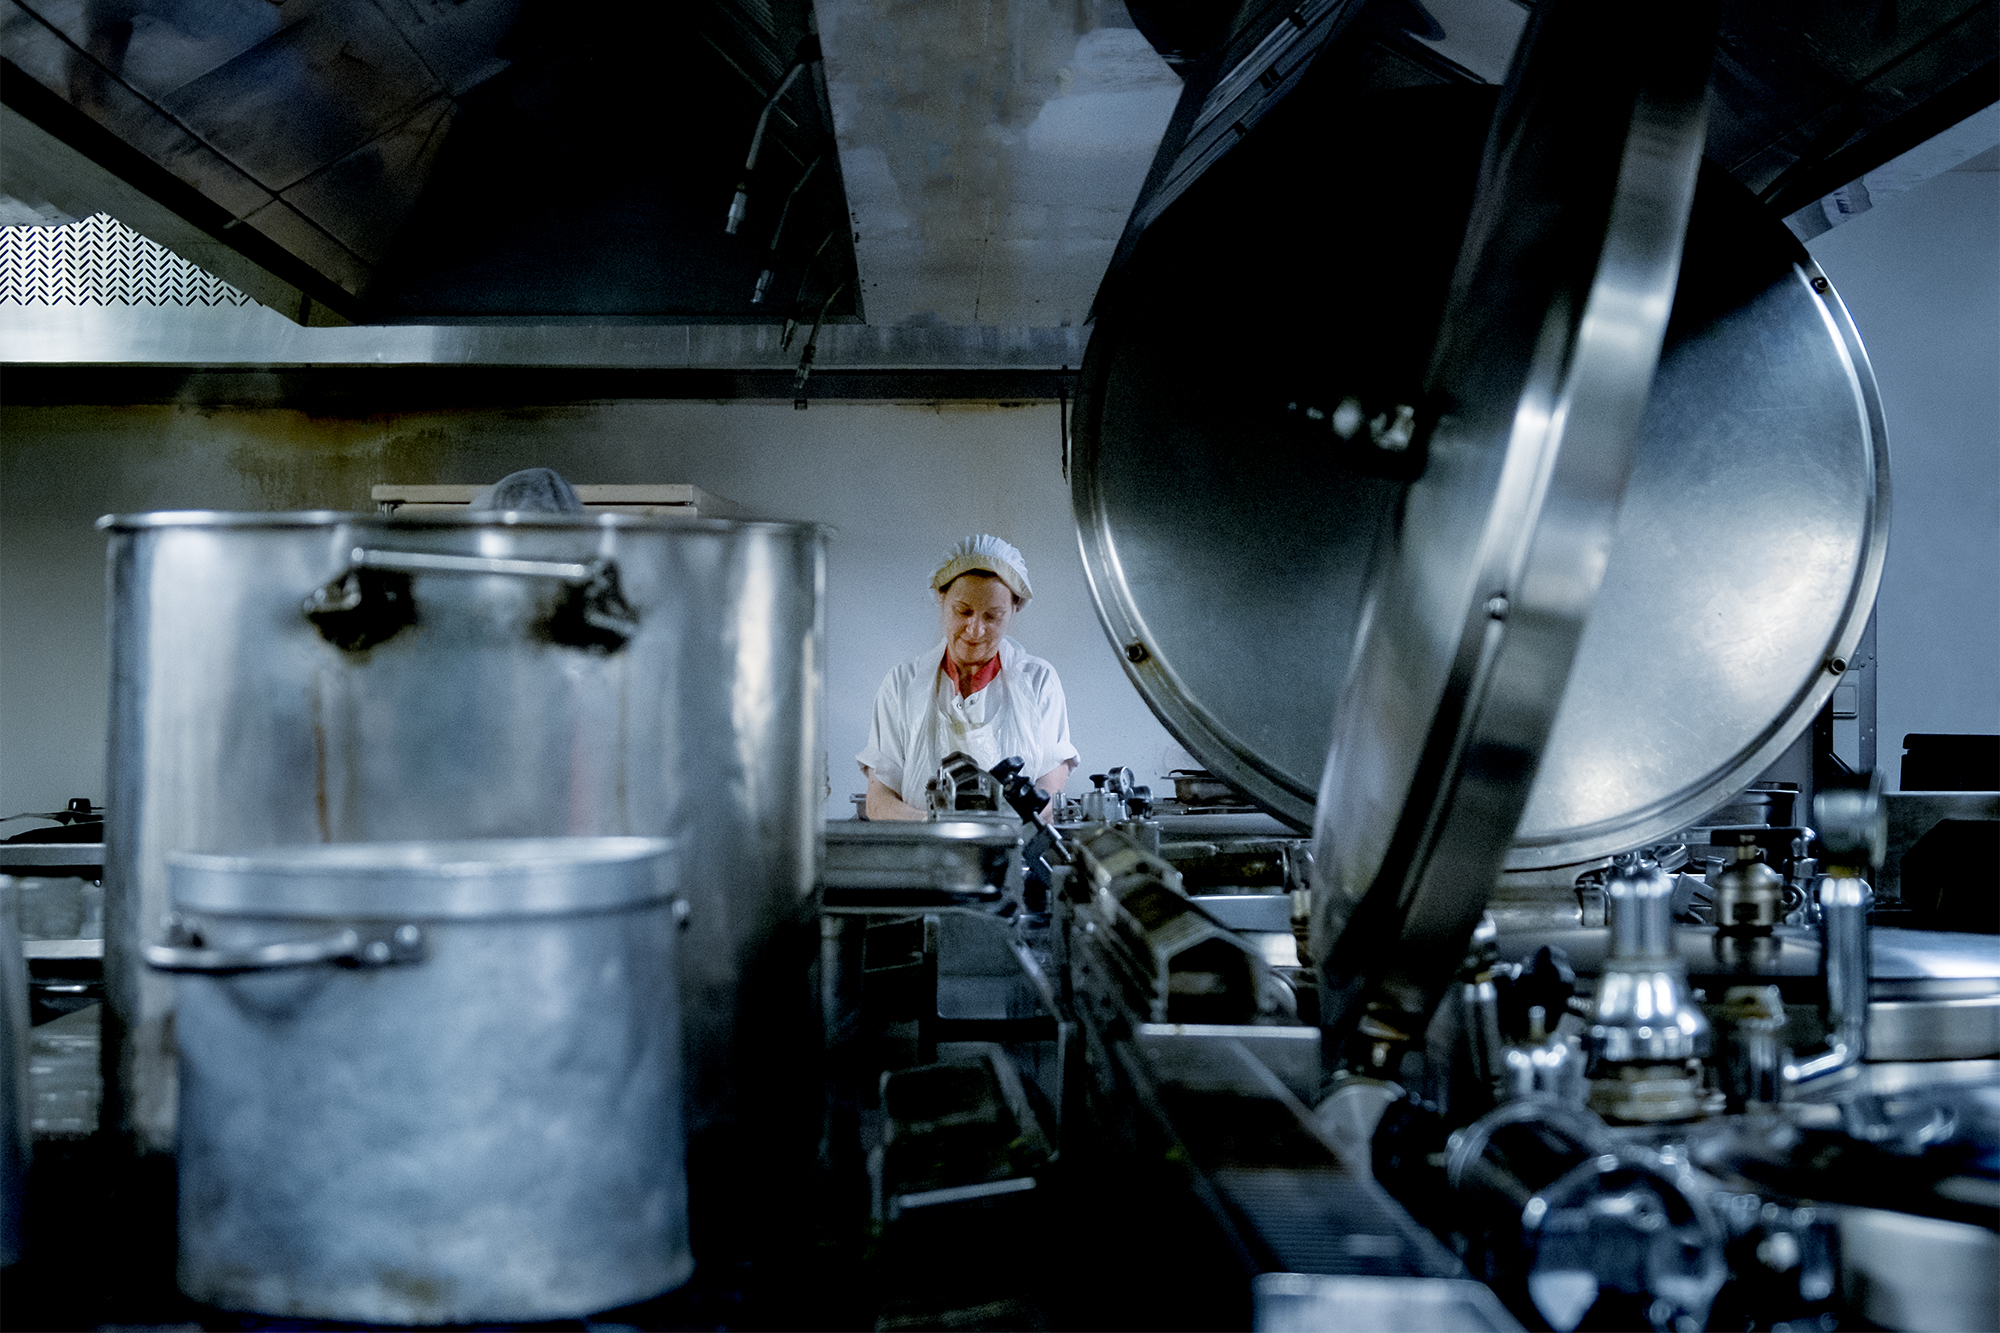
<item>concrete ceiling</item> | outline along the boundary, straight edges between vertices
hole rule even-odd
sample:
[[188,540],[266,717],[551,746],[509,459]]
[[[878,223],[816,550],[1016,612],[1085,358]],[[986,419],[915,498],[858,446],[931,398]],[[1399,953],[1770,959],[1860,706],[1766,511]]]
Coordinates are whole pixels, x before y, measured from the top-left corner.
[[1066,326],[1082,324],[1180,93],[1180,79],[1139,33],[1119,0],[820,0],[816,6],[867,315],[871,323],[901,324]]
[[[24,222],[105,210],[301,322],[772,323],[817,315],[890,327],[1075,327],[1085,321],[1108,264],[1133,238],[1174,170],[1189,180],[1246,133],[1326,40],[1372,85],[1499,80],[1527,11],[1517,0],[710,0],[670,7],[620,0],[582,9],[552,0],[0,0],[0,92],[19,152],[0,142],[0,180]],[[2000,0],[1725,0],[1711,101],[1710,156],[1784,215],[1810,206],[1993,104]],[[795,56],[824,55],[777,105],[741,235],[720,227],[756,114]],[[773,237],[786,197],[818,157],[826,164],[802,185],[780,245]],[[772,302],[749,299],[761,269],[776,268]]]

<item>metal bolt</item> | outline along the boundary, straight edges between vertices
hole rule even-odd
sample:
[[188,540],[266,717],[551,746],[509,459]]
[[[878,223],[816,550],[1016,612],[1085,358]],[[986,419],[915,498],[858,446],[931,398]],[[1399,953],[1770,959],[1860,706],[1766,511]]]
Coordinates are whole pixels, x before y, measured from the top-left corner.
[[1124,651],[1129,661],[1135,664],[1145,661],[1150,654],[1143,641],[1135,639],[1125,645]]
[[1846,660],[1835,656],[1826,662],[1827,669],[1831,674],[1838,675],[1843,674],[1847,668]]
[[1413,439],[1414,427],[1414,408],[1407,405],[1397,405],[1392,413],[1379,416],[1369,423],[1372,441],[1382,451],[1399,453],[1407,449]]
[[1811,287],[1816,293],[1824,294],[1829,291],[1830,285],[1828,280],[1823,277],[1815,276],[1811,281]]
[[1486,612],[1490,618],[1499,621],[1504,620],[1510,608],[1509,599],[1503,595],[1495,595],[1486,602],[1485,607]]
[[692,913],[691,904],[685,898],[676,898],[673,903],[671,910],[674,921],[680,928],[685,929],[688,925]]
[[1797,1267],[1803,1256],[1798,1241],[1790,1232],[1781,1230],[1770,1234],[1756,1247],[1756,1256],[1765,1266],[1776,1272],[1785,1272]]
[[1365,411],[1358,399],[1352,396],[1344,397],[1336,408],[1332,418],[1332,428],[1342,439],[1352,439],[1363,426],[1365,418]]
[[398,927],[395,933],[395,940],[406,947],[414,947],[420,942],[421,932],[414,924],[405,924]]
[[378,964],[388,962],[391,952],[389,944],[385,941],[379,940],[370,941],[365,947],[364,956],[367,961]]

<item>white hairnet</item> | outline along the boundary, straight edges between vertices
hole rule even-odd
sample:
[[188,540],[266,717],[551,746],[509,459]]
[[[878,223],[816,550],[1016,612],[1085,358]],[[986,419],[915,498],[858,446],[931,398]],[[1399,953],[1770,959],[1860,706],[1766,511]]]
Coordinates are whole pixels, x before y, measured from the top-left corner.
[[1024,602],[1032,598],[1033,594],[1022,554],[1017,548],[996,536],[981,534],[965,536],[951,548],[931,579],[931,588],[941,590],[962,574],[979,570],[993,574]]

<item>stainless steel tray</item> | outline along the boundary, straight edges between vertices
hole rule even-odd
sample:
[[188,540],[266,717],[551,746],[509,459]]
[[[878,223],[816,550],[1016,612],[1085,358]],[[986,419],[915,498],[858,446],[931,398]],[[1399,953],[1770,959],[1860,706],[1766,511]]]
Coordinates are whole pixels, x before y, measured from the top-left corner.
[[821,884],[824,904],[830,908],[909,907],[995,901],[1002,897],[1010,879],[1019,880],[1019,850],[1023,841],[1022,827],[1016,821],[954,820],[934,822],[834,821],[827,822]]

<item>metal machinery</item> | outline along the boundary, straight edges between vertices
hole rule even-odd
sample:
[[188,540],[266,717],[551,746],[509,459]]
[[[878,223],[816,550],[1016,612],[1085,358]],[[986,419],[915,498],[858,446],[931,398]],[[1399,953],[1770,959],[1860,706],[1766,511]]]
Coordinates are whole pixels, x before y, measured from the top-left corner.
[[[77,1228],[164,1245],[162,1165],[175,1136],[176,1031],[197,1048],[192,1106],[219,1115],[244,1099],[208,1095],[197,1043],[236,1047],[225,996],[278,990],[200,937],[153,939],[180,853],[297,843],[534,834],[684,836],[679,976],[584,968],[548,952],[547,1004],[519,982],[473,989],[562,1017],[582,1003],[576,977],[655,988],[688,1019],[688,1238],[699,1263],[684,1300],[606,1318],[656,1326],[1100,1327],[1423,1328],[1970,1327],[2000,1310],[2000,952],[1992,935],[1896,928],[1880,801],[1864,786],[1765,782],[1825,708],[1865,639],[1888,531],[1887,439],[1868,359],[1837,295],[1776,217],[1825,192],[1841,153],[1807,151],[1803,92],[1770,113],[1770,160],[1740,171],[1754,86],[1822,32],[1786,7],[1536,5],[1498,89],[1416,39],[1425,5],[1345,0],[1239,5],[1130,1],[1135,19],[1186,78],[1185,94],[1099,297],[1068,453],[1082,556],[1105,631],[1139,692],[1201,764],[1166,801],[1116,769],[1051,813],[1019,765],[947,760],[926,792],[927,822],[830,825],[812,893],[822,553],[817,532],[783,525],[183,514],[114,522],[114,823],[104,846],[109,1128],[143,1151],[76,1204]],[[268,218],[334,219],[355,189],[231,203],[240,280],[313,319],[487,307],[483,279],[445,291],[421,262],[361,303],[358,255],[303,270]],[[58,84],[140,136],[155,117],[91,70],[122,17],[83,6],[79,35],[19,4],[9,11],[7,113],[81,134]],[[1991,54],[1991,4],[1883,6],[1880,100],[1948,103]],[[630,1223],[618,1188],[675,1179],[653,1104],[607,1095],[635,1137],[574,1211]],[[361,1319],[564,1318],[684,1276],[676,1234],[670,1274],[539,1302],[322,1308]],[[343,931],[321,962],[334,992],[447,983],[443,966],[364,969],[373,939]],[[647,925],[551,910],[540,934],[600,934],[611,954],[670,931],[664,896],[617,898]],[[425,948],[529,929],[490,904],[423,915]],[[1888,805],[1899,846],[1933,822],[1992,817],[1985,796]],[[336,47],[404,20],[322,5],[294,37]],[[309,1076],[403,1055],[412,1030],[393,1021],[338,1060],[307,1060]],[[540,1078],[503,1113],[590,1090],[569,1072]],[[120,1323],[219,1313],[159,1306],[157,1271]],[[1737,164],[1703,161],[1710,113],[1731,115]],[[0,867],[79,867],[81,851],[11,848]],[[825,1049],[814,1053],[801,975],[812,956]],[[268,177],[303,180],[327,162],[286,151]],[[480,201],[499,174],[479,170],[439,199]],[[485,55],[449,78],[451,104],[490,72]],[[191,1280],[198,1299],[293,1307]],[[211,899],[207,931],[251,929]],[[510,6],[465,9],[497,37]],[[474,1275],[517,1277],[517,1249]],[[438,702],[440,676],[484,682]],[[557,1238],[610,1258],[583,1226]],[[790,51],[805,9],[781,4]],[[762,305],[747,267],[732,300]]]
[[[1104,627],[1154,711],[1209,771],[1269,813],[1184,814],[1110,773],[1045,827],[1030,802],[993,799],[1008,775],[940,774],[934,821],[900,839],[913,850],[1024,828],[1050,889],[1044,911],[1011,860],[930,905],[876,895],[881,924],[853,939],[833,922],[844,860],[885,833],[829,831],[827,920],[830,1035],[859,1062],[840,1131],[872,1149],[875,1215],[907,1267],[903,1312],[1046,1299],[1074,1322],[1158,1327],[1937,1328],[1982,1326],[2000,1305],[2000,939],[1893,926],[1876,901],[1890,805],[1864,781],[1758,782],[1823,709],[1865,632],[1887,539],[1887,447],[1873,373],[1837,295],[1778,221],[1702,155],[1715,11],[1699,6],[1618,18],[1555,2],[1535,8],[1503,89],[1383,88],[1337,39],[1235,151],[1136,223],[1100,301],[1076,410],[1073,481],[1082,550]],[[1041,1197],[1117,1290],[1086,1295],[1046,1278],[983,1290],[940,1247],[1018,1229]],[[1157,193],[1207,126],[1194,83],[1148,190]],[[1243,329],[1233,346],[1187,340],[1187,327]],[[1254,238],[1314,234],[1278,259]],[[1337,8],[1303,6],[1291,20],[1301,33]]]

